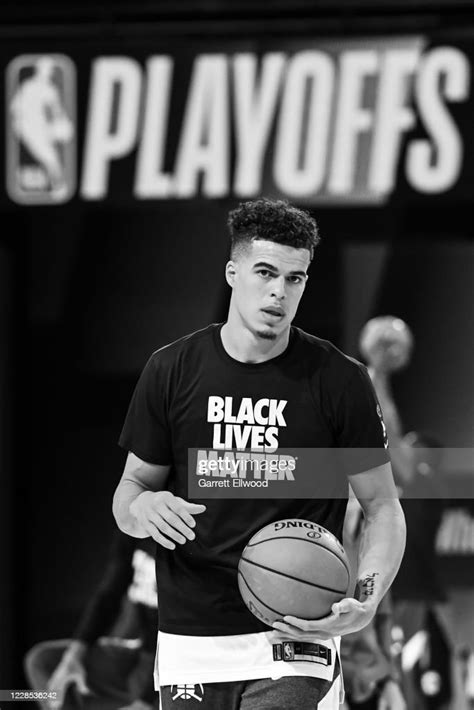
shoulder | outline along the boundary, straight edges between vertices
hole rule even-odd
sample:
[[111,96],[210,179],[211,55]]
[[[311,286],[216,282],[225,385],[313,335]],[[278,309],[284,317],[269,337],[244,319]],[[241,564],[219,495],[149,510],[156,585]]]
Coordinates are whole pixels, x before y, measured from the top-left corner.
[[178,364],[183,358],[205,352],[213,342],[214,334],[220,324],[212,324],[204,328],[182,337],[164,346],[152,353],[149,362],[161,368],[171,367]]
[[368,377],[367,368],[360,362],[354,358],[344,353],[331,342],[308,333],[300,329],[295,327],[294,330],[305,358],[312,369],[319,369],[323,371],[325,376],[330,376],[342,381],[346,382],[357,375],[363,378]]

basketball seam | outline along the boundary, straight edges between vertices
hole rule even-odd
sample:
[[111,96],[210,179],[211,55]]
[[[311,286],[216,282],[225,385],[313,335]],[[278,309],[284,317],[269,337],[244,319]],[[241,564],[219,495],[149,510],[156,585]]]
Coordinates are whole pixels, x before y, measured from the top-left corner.
[[257,601],[272,612],[276,614],[277,614],[283,618],[285,614],[277,610],[276,610],[269,606],[260,599],[250,586],[243,574],[239,569],[238,573],[251,593],[257,600]]
[[349,576],[350,574],[349,569],[344,559],[335,552],[315,540],[312,540],[304,538],[300,538],[289,536],[279,536],[277,537],[272,537],[261,540],[254,543],[249,542],[245,547],[253,547],[263,543],[275,540],[288,539],[301,541],[310,543],[318,546],[324,549],[331,554],[337,558],[344,566]]
[[265,570],[285,577],[304,584],[322,589],[331,592],[339,594],[345,594],[346,592],[332,588],[312,582],[307,581],[280,571],[265,566],[259,563],[250,560],[242,556],[241,560]]

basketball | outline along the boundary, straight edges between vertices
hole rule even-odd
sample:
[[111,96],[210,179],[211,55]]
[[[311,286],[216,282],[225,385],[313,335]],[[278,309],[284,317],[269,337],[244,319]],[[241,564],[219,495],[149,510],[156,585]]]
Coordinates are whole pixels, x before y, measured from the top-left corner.
[[254,535],[243,550],[238,567],[238,584],[241,595],[248,609],[260,620],[269,625],[288,614],[308,621],[326,617],[331,611],[331,606],[345,597],[349,586],[349,565],[344,549],[335,536],[323,527],[310,521],[297,519],[286,519],[269,524]]

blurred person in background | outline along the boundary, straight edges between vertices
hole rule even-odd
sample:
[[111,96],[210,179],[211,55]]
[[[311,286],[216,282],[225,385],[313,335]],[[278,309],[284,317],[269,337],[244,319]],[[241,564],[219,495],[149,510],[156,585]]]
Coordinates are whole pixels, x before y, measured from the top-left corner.
[[[341,652],[346,693],[346,708],[364,710],[406,710],[406,704],[401,687],[401,676],[399,664],[392,654],[392,637],[393,615],[391,596],[389,591],[383,599],[371,624],[357,633],[348,635],[342,639]],[[391,384],[391,374],[409,364],[413,345],[413,335],[405,322],[393,316],[380,316],[367,322],[360,334],[360,349],[368,365],[368,370],[380,404],[391,450],[392,462],[394,458],[393,447],[400,443],[401,432],[401,421],[393,396]],[[356,569],[360,539],[364,524],[362,510],[355,498],[351,497],[346,514],[344,529],[344,545],[350,561],[352,570]]]
[[[116,710],[120,708],[131,710],[148,710],[157,705],[157,695],[153,686],[153,666],[158,622],[156,580],[154,565],[154,543],[152,539],[138,540],[117,532],[112,547],[105,573],[82,615],[73,638],[68,640],[55,640],[39,643],[30,650],[25,659],[25,673],[33,690],[57,692],[56,700],[42,703],[45,710]],[[111,631],[116,635],[104,637]]]
[[394,399],[391,380],[392,375],[409,364],[414,344],[414,337],[408,325],[399,318],[387,315],[370,319],[362,330],[360,337],[360,349],[368,365],[368,369],[381,406],[390,446],[394,474],[401,496],[407,524],[407,545],[400,569],[390,591],[394,608],[394,634],[398,639],[398,645],[404,644],[401,656],[403,690],[409,710],[422,710],[426,708],[443,708],[451,697],[449,637],[449,625],[446,614],[444,589],[438,574],[435,550],[435,541],[441,518],[443,506],[436,477],[441,457],[440,444],[430,435],[412,432],[403,436],[401,419]]
[[443,502],[437,475],[441,461],[441,446],[435,438],[427,434],[411,431],[401,439],[401,449],[407,465],[397,468],[397,481],[402,490],[402,504],[407,522],[407,544],[403,561],[398,574],[392,585],[396,624],[402,631],[404,642],[402,657],[405,691],[411,708],[446,708],[451,698],[451,627],[444,584],[438,571],[435,543],[443,512]]

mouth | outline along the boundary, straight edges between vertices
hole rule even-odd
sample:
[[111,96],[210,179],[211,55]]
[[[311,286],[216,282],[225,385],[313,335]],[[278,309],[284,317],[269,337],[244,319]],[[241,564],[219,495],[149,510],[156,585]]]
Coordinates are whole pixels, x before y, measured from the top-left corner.
[[263,308],[261,309],[263,313],[264,313],[272,318],[276,319],[280,319],[284,317],[285,313],[283,309],[279,307],[270,306],[272,307]]

